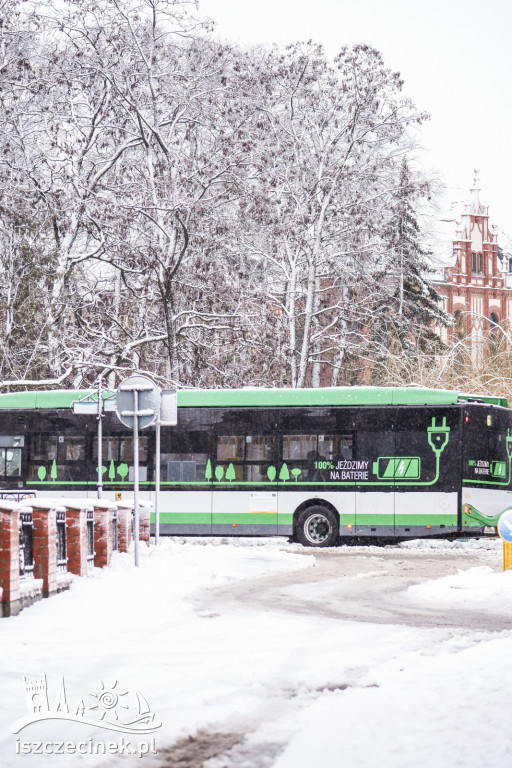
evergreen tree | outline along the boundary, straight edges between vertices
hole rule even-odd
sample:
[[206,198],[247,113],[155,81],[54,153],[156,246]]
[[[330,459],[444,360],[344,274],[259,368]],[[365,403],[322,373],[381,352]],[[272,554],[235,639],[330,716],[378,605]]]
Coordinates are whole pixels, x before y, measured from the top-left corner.
[[417,217],[417,205],[428,190],[428,186],[417,182],[405,158],[401,164],[398,184],[391,200],[388,223],[383,232],[383,247],[382,258],[376,276],[382,285],[372,309],[371,336],[372,357],[377,364],[373,371],[373,379],[385,379],[390,361],[412,354],[435,354],[442,351],[443,346],[436,328],[450,324],[450,317],[440,306],[441,298],[428,278],[433,272],[429,251],[425,248]]

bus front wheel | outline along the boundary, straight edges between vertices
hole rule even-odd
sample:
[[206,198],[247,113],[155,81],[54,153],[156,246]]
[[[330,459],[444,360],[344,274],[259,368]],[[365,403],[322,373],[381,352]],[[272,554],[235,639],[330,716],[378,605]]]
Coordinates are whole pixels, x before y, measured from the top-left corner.
[[299,542],[305,546],[322,547],[334,546],[337,542],[339,533],[339,523],[337,517],[334,512],[322,506],[311,506],[300,513],[297,522],[296,535]]

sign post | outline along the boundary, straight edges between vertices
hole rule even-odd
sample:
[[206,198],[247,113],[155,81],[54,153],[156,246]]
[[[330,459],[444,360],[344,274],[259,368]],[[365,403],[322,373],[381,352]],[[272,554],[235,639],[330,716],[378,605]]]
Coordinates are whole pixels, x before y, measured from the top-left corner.
[[159,509],[161,470],[160,472],[161,450],[160,429],[161,425],[175,426],[177,423],[177,393],[175,389],[165,389],[161,391],[161,398],[160,409],[155,430],[155,495],[155,545],[159,545],[160,523],[160,518]]
[[159,388],[146,376],[136,374],[129,377],[119,386],[116,397],[116,410],[119,420],[126,426],[133,429],[134,471],[134,543],[135,565],[139,567],[139,429],[143,429],[153,424],[158,417],[160,410],[161,393]]
[[498,522],[497,529],[499,535],[503,541],[503,570],[512,570],[512,509],[507,509],[501,516]]

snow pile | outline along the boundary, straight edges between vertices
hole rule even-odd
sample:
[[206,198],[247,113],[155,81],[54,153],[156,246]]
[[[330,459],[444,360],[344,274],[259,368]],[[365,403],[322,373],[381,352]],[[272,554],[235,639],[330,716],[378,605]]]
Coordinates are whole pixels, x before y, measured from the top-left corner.
[[[396,768],[434,768],[459,765],[465,768],[497,768],[512,764],[509,697],[512,681],[511,663],[512,639],[492,640],[481,638],[481,642],[462,650],[458,641],[446,642],[444,647],[406,656],[398,663],[386,664],[374,672],[375,687],[357,688],[325,693],[309,708],[298,715],[294,733],[284,751],[273,764],[273,768],[310,768],[316,764],[326,768],[369,768],[373,766]],[[272,739],[272,732],[257,736]]]
[[474,612],[479,610],[491,612],[495,614],[510,615],[512,624],[512,571],[496,572],[487,566],[481,566],[449,576],[409,587],[403,599],[411,600],[424,606],[439,606],[444,604],[448,607],[459,608],[466,608]]
[[478,551],[482,551],[497,552],[502,550],[503,545],[502,540],[496,537],[491,536],[482,538],[457,539],[453,540],[435,539],[418,539],[402,542],[396,546],[402,549],[419,551],[440,552],[447,552],[452,551],[458,555],[465,552],[470,553]]

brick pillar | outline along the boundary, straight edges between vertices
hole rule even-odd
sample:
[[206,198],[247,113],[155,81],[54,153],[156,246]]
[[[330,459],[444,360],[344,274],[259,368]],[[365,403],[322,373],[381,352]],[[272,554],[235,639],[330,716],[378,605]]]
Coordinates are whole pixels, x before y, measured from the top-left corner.
[[149,547],[150,543],[150,515],[151,507],[140,507],[139,514],[139,540],[145,542]]
[[103,505],[100,500],[97,502],[93,502],[95,522],[94,529],[94,551],[95,549],[94,564],[97,567],[104,567],[109,565],[111,560],[113,549],[113,513],[116,507],[114,503],[105,502]]
[[132,531],[131,527],[132,515],[132,506],[124,506],[118,502],[118,551],[122,553],[128,552],[132,541]]
[[34,577],[43,580],[43,597],[47,597],[57,592],[57,545],[56,508],[38,507],[37,500],[31,505],[33,512],[33,523]]
[[18,505],[2,502],[0,508],[0,596],[2,603],[2,610],[0,614],[5,616],[16,615],[21,607],[20,580],[19,570],[20,566],[19,551],[19,516]]
[[87,512],[90,506],[73,507],[66,505],[66,525],[67,547],[68,571],[79,576],[86,576],[88,572],[88,567],[87,558],[88,554],[87,539]]

